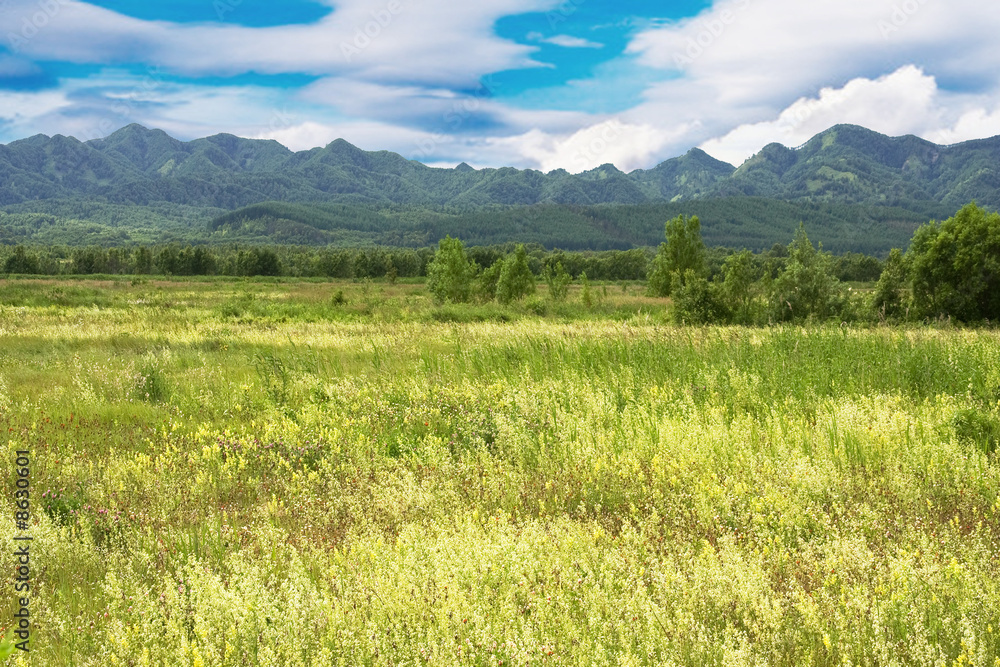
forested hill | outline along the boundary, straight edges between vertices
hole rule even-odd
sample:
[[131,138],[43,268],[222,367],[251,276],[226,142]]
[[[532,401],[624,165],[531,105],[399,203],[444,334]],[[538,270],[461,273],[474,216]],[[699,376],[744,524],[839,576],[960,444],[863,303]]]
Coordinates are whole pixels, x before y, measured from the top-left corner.
[[82,143],[73,138],[37,136],[0,147],[0,204],[6,205],[57,198],[98,198],[106,203],[146,205],[161,202],[231,209],[266,201],[325,202],[334,201],[373,204],[472,207],[497,205],[632,203],[705,197],[718,182],[733,173],[734,168],[696,149],[651,170],[625,174],[609,164],[576,176],[562,170],[549,173],[509,168],[475,170],[464,164],[454,169],[432,168],[387,151],[366,152],[341,139],[321,148],[295,153],[274,141],[243,139],[227,134],[182,143],[161,131],[130,125],[103,139]]
[[[989,208],[1000,208],[1000,137],[944,147],[914,137],[890,138],[856,126],[835,126],[796,150],[772,143],[737,169],[697,149],[650,169],[625,173],[608,164],[581,174],[514,169],[432,168],[387,151],[366,152],[342,140],[309,151],[293,152],[274,141],[244,139],[224,134],[182,143],[161,131],[130,125],[103,139],[85,142],[62,136],[37,136],[0,147],[0,241],[123,242],[179,239],[206,240],[223,233],[235,239],[322,243],[371,242],[434,243],[437,233],[465,233],[497,240],[497,234],[524,232],[543,243],[562,246],[619,247],[658,241],[663,221],[658,216],[677,207],[704,212],[706,234],[724,244],[760,246],[785,239],[785,228],[799,219],[822,227],[816,237],[843,241],[846,250],[906,240],[918,222],[949,215],[971,199]],[[283,209],[274,203],[296,204],[301,208]]]

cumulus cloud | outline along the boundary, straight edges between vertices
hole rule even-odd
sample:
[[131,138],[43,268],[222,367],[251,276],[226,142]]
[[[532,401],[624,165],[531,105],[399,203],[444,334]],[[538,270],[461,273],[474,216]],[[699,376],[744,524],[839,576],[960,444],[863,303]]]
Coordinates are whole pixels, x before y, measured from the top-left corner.
[[859,78],[840,88],[824,88],[815,98],[801,98],[781,112],[774,120],[740,126],[722,136],[705,142],[700,148],[720,159],[739,165],[766,144],[775,142],[794,147],[804,143],[817,134],[836,124],[847,123],[859,125],[892,136],[912,134],[937,143],[948,144],[1000,134],[1000,98],[956,94],[941,89],[934,77],[913,66],[905,66],[891,74],[874,80]]
[[688,124],[690,132],[664,150],[681,153],[685,145],[701,145],[713,155],[737,164],[771,140],[795,146],[836,123],[858,123],[889,134],[914,133],[931,139],[969,137],[977,132],[991,132],[995,122],[990,110],[997,108],[1000,53],[992,45],[1000,23],[1000,12],[985,12],[979,2],[956,0],[947,4],[930,0],[818,0],[808,3],[785,0],[720,0],[696,17],[650,28],[637,34],[627,49],[644,66],[671,73],[671,79],[649,86],[643,103],[625,114],[633,123],[663,119]]
[[943,112],[939,104],[939,93],[935,79],[914,66],[906,66],[889,75],[875,80],[857,78],[841,88],[823,88],[816,98],[801,98],[779,114],[775,120],[740,126],[722,137],[706,141],[701,148],[717,158],[739,165],[767,143],[777,142],[794,147],[804,143],[817,134],[836,124],[847,123],[859,125],[890,135],[922,134],[941,123]]
[[549,171],[562,168],[574,173],[589,170],[609,162],[626,171],[646,166],[654,155],[673,139],[687,131],[686,127],[664,129],[645,124],[631,124],[616,118],[589,126],[567,135],[563,135],[533,130],[521,135],[492,140],[487,143],[492,147],[509,150],[526,158],[543,171]]
[[[564,95],[560,110],[545,107],[546,94],[511,96],[490,84],[491,73],[541,65],[532,58],[542,42],[573,49],[600,48],[601,44],[567,34],[528,34],[528,45],[500,38],[493,27],[500,17],[527,12],[557,11],[561,0],[484,0],[456,5],[449,0],[325,0],[331,13],[313,24],[258,28],[226,24],[184,24],[138,20],[77,0],[6,0],[0,7],[0,40],[6,40],[14,55],[0,57],[0,77],[33,73],[34,61],[151,67],[156,84],[143,90],[140,76],[105,70],[84,77],[63,79],[56,90],[0,93],[4,136],[20,136],[39,131],[101,135],[131,121],[161,127],[184,139],[222,131],[275,138],[297,149],[323,145],[340,135],[366,149],[391,149],[418,160],[580,171],[609,161],[626,170],[650,166],[699,144],[721,159],[737,163],[772,140],[795,146],[836,123],[858,123],[889,134],[913,133],[943,144],[1000,133],[1000,51],[994,47],[1000,15],[971,0],[813,0],[718,0],[696,17],[652,25],[634,34],[624,54],[594,70],[593,76],[562,84],[565,89],[587,89],[612,98],[610,80],[649,82],[638,104],[610,115],[570,111]],[[314,75],[315,82],[292,88],[218,84],[218,77],[245,73]],[[201,76],[214,76],[212,85],[195,83]],[[614,122],[620,131],[610,139],[605,135]]]

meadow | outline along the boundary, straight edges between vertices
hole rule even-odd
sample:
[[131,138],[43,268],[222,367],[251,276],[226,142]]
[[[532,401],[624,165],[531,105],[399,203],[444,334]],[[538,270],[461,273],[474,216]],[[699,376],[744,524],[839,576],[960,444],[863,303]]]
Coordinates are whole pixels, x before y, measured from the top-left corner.
[[[322,665],[882,665],[1000,666],[1000,473],[995,452],[1000,433],[1000,332],[948,325],[866,326],[681,327],[672,324],[667,300],[644,297],[642,285],[598,285],[586,306],[577,285],[560,305],[540,295],[522,304],[435,306],[422,283],[209,280],[24,280],[0,281],[0,442],[6,443],[2,532],[6,553],[14,552],[15,451],[31,451],[32,653],[10,658],[17,665],[317,666]],[[9,632],[16,609],[11,565],[1,577],[0,624]]]

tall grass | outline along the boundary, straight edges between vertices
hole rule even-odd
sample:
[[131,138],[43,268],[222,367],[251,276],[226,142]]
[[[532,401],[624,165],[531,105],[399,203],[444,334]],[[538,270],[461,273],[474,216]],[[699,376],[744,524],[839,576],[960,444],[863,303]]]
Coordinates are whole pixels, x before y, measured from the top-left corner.
[[[21,281],[0,312],[0,425],[9,451],[33,450],[33,665],[423,665],[565,664],[570,665],[991,665],[1000,657],[999,476],[994,452],[1000,408],[1000,340],[995,332],[924,328],[680,328],[664,324],[663,305],[620,299],[540,318],[516,306],[482,318],[483,306],[436,309],[418,286],[321,285],[316,283],[75,285],[96,295],[92,304],[55,305],[49,283]],[[13,599],[3,597],[0,615],[11,619]],[[2,472],[11,489],[13,465]]]

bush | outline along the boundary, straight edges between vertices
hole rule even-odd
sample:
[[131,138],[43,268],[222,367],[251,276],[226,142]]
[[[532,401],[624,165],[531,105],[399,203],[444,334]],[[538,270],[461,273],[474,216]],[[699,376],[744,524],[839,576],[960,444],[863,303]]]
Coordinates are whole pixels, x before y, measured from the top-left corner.
[[1000,438],[1000,425],[990,416],[972,408],[961,410],[955,414],[951,422],[956,438],[961,442],[975,446],[986,454],[992,454],[996,451],[997,443]]
[[676,323],[681,324],[707,324],[725,320],[727,315],[726,310],[718,292],[718,287],[703,277],[698,276],[689,268],[683,280],[675,273],[675,283],[672,289],[674,304],[673,316]]
[[32,254],[28,254],[23,246],[17,246],[10,257],[8,257],[4,265],[4,272],[11,274],[39,274],[39,262],[37,257]]
[[471,298],[474,280],[477,270],[475,264],[467,259],[462,241],[448,236],[439,242],[439,246],[433,260],[428,266],[428,287],[438,303],[450,302],[455,303],[468,302]]
[[508,304],[514,301],[522,299],[536,291],[536,285],[535,278],[529,266],[525,249],[523,245],[518,245],[515,253],[506,258],[500,271],[496,289],[496,299],[503,304]]
[[648,285],[650,296],[669,296],[675,284],[683,285],[687,279],[689,270],[694,277],[705,275],[705,265],[706,249],[701,237],[699,217],[695,216],[688,218],[681,215],[665,223],[665,231],[667,242],[661,244],[653,263]]
[[171,392],[165,374],[155,365],[151,363],[145,365],[138,374],[133,390],[133,399],[153,403],[159,403],[167,400]]
[[873,294],[871,307],[875,315],[882,320],[896,318],[904,314],[903,289],[906,283],[907,273],[903,253],[898,249],[893,249],[886,262]]
[[947,315],[965,322],[1000,319],[1000,214],[988,212],[972,203],[966,206],[953,217],[940,224],[934,222],[917,229],[907,255],[911,268],[914,305],[922,316],[934,317]]
[[809,318],[825,319],[840,313],[846,301],[842,285],[832,274],[832,261],[830,255],[813,247],[801,224],[795,238],[789,246],[789,257],[784,270],[774,283],[771,296],[771,314],[774,319],[780,321],[797,320]]
[[757,296],[760,291],[758,280],[760,271],[755,264],[753,254],[746,249],[741,252],[733,255],[726,260],[723,267],[724,281],[721,287],[721,296],[730,312],[730,319],[738,324],[750,324],[756,322],[758,318]]
[[568,272],[564,268],[562,262],[556,262],[555,267],[549,265],[546,269],[545,275],[549,290],[549,296],[552,301],[557,302],[563,302],[568,298],[569,285],[572,279]]
[[501,271],[505,262],[501,259],[496,261],[490,266],[481,272],[477,281],[477,293],[482,301],[493,301],[497,295],[497,288],[499,281]]

